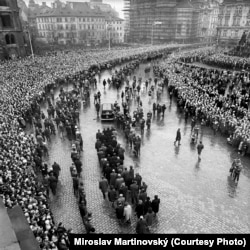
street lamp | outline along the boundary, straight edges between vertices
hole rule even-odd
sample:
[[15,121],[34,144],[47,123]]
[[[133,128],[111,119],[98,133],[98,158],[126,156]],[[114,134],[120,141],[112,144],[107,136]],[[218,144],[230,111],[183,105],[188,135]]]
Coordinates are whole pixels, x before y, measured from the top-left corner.
[[109,33],[109,51],[111,48],[111,42],[110,39],[111,41],[110,30],[112,29],[111,22],[111,18],[109,18],[109,23],[108,21],[107,29]]
[[154,26],[157,25],[161,25],[162,23],[163,22],[156,21],[152,23],[152,28],[151,41],[151,45],[153,45],[154,33]]
[[29,27],[30,26],[26,25],[26,29],[28,33],[30,46],[33,60],[34,60],[34,56],[32,43],[30,34]]

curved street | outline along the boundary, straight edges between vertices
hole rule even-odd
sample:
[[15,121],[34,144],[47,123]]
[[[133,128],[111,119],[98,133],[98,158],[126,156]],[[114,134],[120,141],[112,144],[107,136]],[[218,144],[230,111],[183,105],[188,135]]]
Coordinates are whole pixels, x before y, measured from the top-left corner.
[[[145,131],[142,140],[141,157],[135,158],[130,150],[126,145],[122,131],[118,130],[118,140],[126,150],[125,157],[125,167],[134,166],[148,186],[148,196],[152,198],[157,194],[161,200],[160,211],[152,229],[152,233],[250,233],[250,219],[249,215],[250,203],[249,195],[250,185],[250,159],[246,157],[241,158],[244,166],[238,185],[235,185],[229,176],[229,169],[233,160],[237,155],[236,150],[226,143],[226,138],[219,135],[214,136],[213,132],[209,127],[201,128],[201,138],[205,147],[202,153],[202,160],[198,162],[196,147],[190,144],[191,126],[189,122],[185,124],[183,115],[178,112],[175,101],[170,105],[167,89],[165,88],[160,101],[161,104],[165,103],[167,107],[164,117],[154,116],[150,132]],[[83,169],[82,175],[85,186],[88,210],[92,212],[93,218],[91,222],[96,229],[97,233],[135,233],[135,218],[131,226],[119,226],[114,212],[103,199],[98,184],[100,177],[100,170],[95,145],[95,137],[97,130],[116,124],[102,123],[96,117],[93,94],[98,90],[102,91],[101,103],[117,101],[121,104],[121,91],[112,88],[104,90],[101,82],[111,76],[112,71],[103,71],[96,89],[91,89],[90,103],[81,108],[80,121],[80,129],[84,143],[84,151],[82,155]],[[71,164],[70,152],[72,144],[67,139],[62,140],[57,136],[50,145],[50,154],[48,162],[51,166],[55,161],[60,164],[62,170],[59,179],[58,193],[56,197],[51,197],[51,207],[57,223],[62,222],[67,228],[72,228],[74,233],[81,233],[85,231],[78,209],[77,201],[73,194],[72,182],[69,168]],[[152,67],[150,73],[145,74],[144,69],[149,64],[141,64],[132,76],[142,77],[143,82],[150,77],[153,78]],[[157,102],[155,96],[150,102],[148,96],[145,92],[141,97],[143,104],[144,114],[151,110],[153,102]],[[181,131],[182,137],[181,146],[173,146],[178,127]],[[135,110],[136,102],[132,101],[131,111]]]

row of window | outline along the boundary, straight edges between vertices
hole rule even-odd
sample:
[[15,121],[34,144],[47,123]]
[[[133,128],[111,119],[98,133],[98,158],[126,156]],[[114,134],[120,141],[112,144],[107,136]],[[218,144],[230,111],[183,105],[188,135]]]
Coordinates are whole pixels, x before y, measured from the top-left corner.
[[[55,25],[51,24],[38,24],[38,29],[41,30],[65,30],[77,30],[77,28],[76,24],[68,24],[64,25],[60,24]],[[103,30],[105,29],[105,25],[90,25],[80,24],[78,29],[83,30],[98,30],[102,29]],[[111,27],[111,30],[122,30],[122,27]]]
[[[77,22],[75,21],[82,22],[105,22],[105,20],[101,18],[84,18],[66,17],[59,17],[57,18],[49,17],[47,18],[37,18],[37,21],[38,23],[42,23],[55,22],[55,21],[59,23],[64,22]],[[122,24],[122,21],[109,21],[109,23],[114,24]]]
[[[66,33],[58,33],[58,38],[73,38],[71,37],[75,38],[77,37],[77,33],[75,32],[68,32]],[[101,33],[95,32],[87,32],[83,34],[79,34],[80,37],[85,36],[96,36],[101,35],[104,33],[100,32]],[[56,35],[54,33],[46,32],[39,32],[39,36],[42,37],[47,37],[51,38]],[[117,38],[121,37],[122,39],[123,34],[121,33],[111,33],[111,37],[117,37]]]
[[222,37],[239,37],[239,31],[237,30],[223,30],[222,33]]

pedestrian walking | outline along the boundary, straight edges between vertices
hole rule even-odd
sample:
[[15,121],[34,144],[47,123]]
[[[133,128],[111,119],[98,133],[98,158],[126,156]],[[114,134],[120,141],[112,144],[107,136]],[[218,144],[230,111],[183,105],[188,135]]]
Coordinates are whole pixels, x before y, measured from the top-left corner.
[[49,185],[51,189],[53,195],[56,195],[57,181],[56,177],[53,175],[53,172],[50,173],[49,181]]
[[59,164],[55,162],[54,163],[52,166],[54,175],[57,179],[58,179],[61,169]]
[[178,146],[182,144],[180,144],[181,138],[181,134],[180,129],[179,127],[176,134],[176,138],[174,144],[175,146],[177,141],[178,142]]
[[142,200],[139,200],[138,204],[136,206],[135,211],[138,218],[141,218],[139,217],[144,215],[144,205]]
[[97,117],[99,117],[100,107],[100,103],[98,102],[96,102],[95,106],[97,114]]
[[114,202],[116,201],[117,197],[117,193],[113,186],[111,186],[109,191],[108,192],[108,197],[111,204],[111,207],[114,208]]
[[124,208],[121,203],[118,203],[116,210],[116,215],[119,223],[122,223],[122,221],[124,217]]
[[149,207],[147,212],[145,216],[145,219],[149,230],[149,232],[153,223],[153,219],[154,215],[153,212],[152,207]]
[[144,216],[140,216],[140,217],[137,223],[136,228],[136,233],[139,234],[146,234],[148,233],[146,220],[142,217]]
[[198,159],[200,162],[201,158],[201,156],[200,158],[201,153],[204,148],[204,144],[203,146],[202,141],[199,141],[201,142],[197,145]]
[[108,183],[107,179],[103,176],[102,175],[102,179],[99,183],[99,188],[101,189],[103,196],[104,200],[105,200],[107,195],[108,189]]
[[151,207],[152,205],[152,209],[155,215],[156,216],[159,211],[159,208],[160,200],[157,195],[155,195],[153,201],[152,199]]

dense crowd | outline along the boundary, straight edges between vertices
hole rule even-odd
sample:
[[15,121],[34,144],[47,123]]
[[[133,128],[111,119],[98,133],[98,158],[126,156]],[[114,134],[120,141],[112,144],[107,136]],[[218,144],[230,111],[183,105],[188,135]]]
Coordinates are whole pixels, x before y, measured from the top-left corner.
[[[169,90],[174,92],[177,98],[178,105],[184,112],[186,121],[189,117],[194,118],[195,123],[199,121],[204,125],[211,125],[215,132],[219,130],[228,136],[231,143],[236,146],[240,146],[240,152],[246,153],[248,149],[250,141],[250,115],[248,110],[249,104],[249,86],[249,74],[246,72],[234,72],[203,68],[188,64],[183,63],[183,54],[179,53],[171,57],[160,64],[159,67],[155,67],[155,73],[167,77],[169,82]],[[189,58],[191,58],[199,52],[189,51]]]
[[[11,208],[16,205],[21,206],[34,234],[42,249],[67,249],[67,230],[60,224],[56,226],[48,204],[49,189],[55,194],[61,166],[55,163],[53,167],[47,166],[44,160],[49,155],[48,146],[51,138],[57,134],[64,138],[65,131],[69,139],[74,140],[76,150],[82,149],[82,139],[76,140],[78,135],[76,127],[79,120],[79,110],[78,95],[88,96],[88,86],[95,83],[94,75],[105,69],[126,61],[135,60],[143,60],[156,57],[163,54],[173,48],[162,46],[142,48],[89,52],[79,50],[58,52],[43,57],[35,56],[34,61],[30,58],[3,62],[0,66],[0,102],[1,106],[0,115],[0,194],[6,207]],[[63,83],[69,84],[74,83],[75,87],[72,92],[68,92],[61,88],[59,98],[54,101],[54,90]],[[47,101],[47,115],[43,114],[40,108],[41,101]],[[36,176],[42,172],[42,181]],[[32,134],[25,131],[33,128]]]
[[134,206],[134,211],[138,219],[135,230],[139,234],[145,234],[150,233],[150,227],[152,226],[154,218],[159,210],[160,200],[156,194],[152,202],[147,193],[147,187],[146,183],[142,181],[142,178],[139,173],[135,173],[133,166],[131,165],[129,169],[124,166],[124,158],[125,149],[117,142],[117,132],[113,127],[102,130],[102,132],[99,130],[96,135],[96,141],[95,146],[103,176],[99,183],[99,187],[105,200],[108,199],[112,207],[115,211],[118,220],[120,224],[131,224],[133,217],[133,210],[132,206]]

